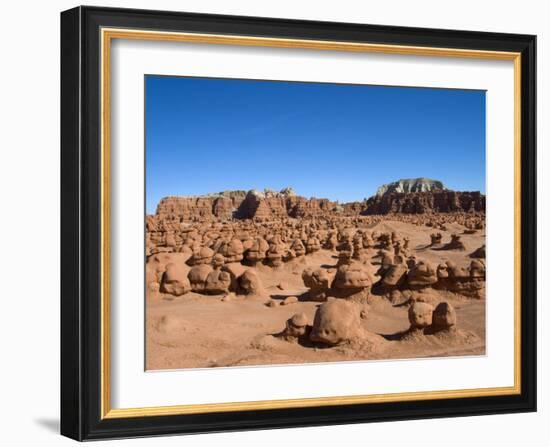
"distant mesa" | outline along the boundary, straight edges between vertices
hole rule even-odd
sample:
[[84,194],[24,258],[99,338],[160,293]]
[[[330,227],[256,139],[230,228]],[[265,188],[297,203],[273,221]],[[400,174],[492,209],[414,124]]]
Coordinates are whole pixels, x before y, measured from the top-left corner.
[[392,193],[414,193],[423,192],[446,191],[448,190],[441,181],[420,177],[421,178],[405,179],[401,179],[397,181],[380,186],[375,194],[378,196],[383,196]]
[[447,188],[441,181],[421,177],[412,179],[403,179],[381,186],[377,191],[376,195],[367,200],[366,207],[362,214],[371,215],[404,214],[445,213],[460,212],[485,212],[486,202],[486,197],[478,191],[455,191]]
[[324,198],[308,198],[297,195],[293,188],[288,187],[278,191],[270,189],[258,190],[230,190],[196,196],[173,196],[162,198],[157,207],[156,214],[158,218],[168,217],[176,218],[180,221],[204,221],[238,219],[250,219],[262,221],[285,218],[299,218],[399,214],[417,214],[447,212],[485,212],[485,196],[479,192],[464,192],[449,190],[441,181],[422,178],[403,179],[380,186],[374,195],[367,200],[345,203],[341,203]]

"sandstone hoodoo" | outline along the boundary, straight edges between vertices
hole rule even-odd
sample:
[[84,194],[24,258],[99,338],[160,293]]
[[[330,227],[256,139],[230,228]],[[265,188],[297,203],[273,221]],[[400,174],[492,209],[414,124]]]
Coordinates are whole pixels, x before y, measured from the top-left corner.
[[384,185],[370,199],[341,204],[324,198],[303,198],[291,188],[275,191],[270,190],[228,191],[191,197],[168,197],[161,200],[155,214],[146,216],[145,248],[146,252],[145,285],[147,304],[147,368],[151,369],[424,357],[453,355],[457,352],[472,355],[485,353],[485,196],[479,192],[452,191],[439,181],[420,178],[399,181]]

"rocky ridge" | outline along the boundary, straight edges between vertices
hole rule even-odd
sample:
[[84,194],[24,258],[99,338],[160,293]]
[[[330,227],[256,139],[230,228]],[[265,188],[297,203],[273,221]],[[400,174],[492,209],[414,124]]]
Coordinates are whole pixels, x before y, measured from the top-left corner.
[[485,213],[486,197],[478,191],[467,192],[449,190],[440,181],[421,178],[417,179],[403,179],[380,187],[375,195],[366,200],[346,203],[340,203],[323,198],[308,198],[297,195],[292,188],[286,188],[280,191],[266,189],[262,191],[256,190],[245,191],[241,190],[227,191],[199,196],[173,196],[162,198],[158,205],[154,218],[160,220],[176,220],[180,222],[239,220],[248,219],[263,221],[286,218],[304,218],[372,215],[450,213],[455,212],[464,213],[472,212]]
[[478,191],[470,192],[448,191],[421,192],[405,193],[387,193],[381,196],[374,196],[367,200],[365,215],[407,214],[441,213],[458,212],[485,212],[486,200],[485,196]]
[[395,193],[412,193],[425,192],[446,191],[447,189],[441,181],[420,177],[421,178],[405,179],[401,179],[397,181],[380,186],[376,192],[376,196],[382,196]]

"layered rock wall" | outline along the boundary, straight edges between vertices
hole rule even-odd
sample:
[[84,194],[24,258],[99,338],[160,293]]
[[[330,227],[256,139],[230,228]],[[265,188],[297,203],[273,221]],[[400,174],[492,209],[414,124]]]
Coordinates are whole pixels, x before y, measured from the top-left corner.
[[210,195],[190,197],[166,197],[160,201],[154,218],[162,221],[183,222],[208,221],[234,219],[252,219],[260,221],[275,220],[285,218],[305,218],[370,215],[448,213],[459,212],[485,212],[486,197],[479,192],[463,192],[447,190],[441,190],[403,193],[387,192],[382,195],[376,195],[364,201],[341,204],[325,199],[300,197],[289,188],[280,192],[268,191],[260,192],[255,190],[247,191],[229,191]]
[[479,192],[439,191],[435,192],[399,193],[390,193],[380,196],[374,196],[368,199],[366,210],[362,213],[366,215],[405,214],[412,214],[460,212],[470,212],[474,211],[481,212],[485,212],[486,198]]
[[202,196],[184,197],[174,196],[162,198],[157,207],[156,215],[160,217],[175,216],[179,218],[183,221],[208,220],[216,218],[223,219],[231,218],[243,201],[246,195],[246,191],[232,191],[222,193]]

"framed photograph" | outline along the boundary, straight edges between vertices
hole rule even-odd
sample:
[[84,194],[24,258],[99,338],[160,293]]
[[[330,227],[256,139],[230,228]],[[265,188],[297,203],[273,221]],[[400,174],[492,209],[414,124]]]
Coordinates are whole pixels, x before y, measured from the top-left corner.
[[61,231],[62,237],[61,434],[80,440],[536,411],[536,347],[535,36],[89,7],[79,7],[61,13]]

